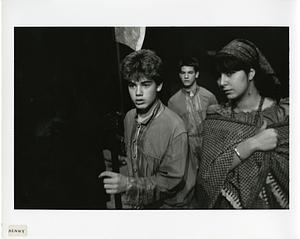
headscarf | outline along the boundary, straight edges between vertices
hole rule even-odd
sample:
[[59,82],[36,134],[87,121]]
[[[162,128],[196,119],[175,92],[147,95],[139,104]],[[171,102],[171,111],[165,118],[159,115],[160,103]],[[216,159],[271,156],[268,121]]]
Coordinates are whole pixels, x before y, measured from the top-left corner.
[[255,44],[248,40],[242,39],[235,39],[228,44],[220,50],[217,54],[218,55],[231,55],[252,66],[258,65],[263,73],[272,77],[275,84],[280,84],[275,72],[266,58],[261,52]]

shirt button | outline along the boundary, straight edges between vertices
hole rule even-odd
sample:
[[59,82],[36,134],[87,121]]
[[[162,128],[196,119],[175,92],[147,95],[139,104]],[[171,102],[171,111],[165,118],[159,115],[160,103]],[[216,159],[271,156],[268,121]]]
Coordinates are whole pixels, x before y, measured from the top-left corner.
[[136,159],[136,155],[134,153],[133,158]]

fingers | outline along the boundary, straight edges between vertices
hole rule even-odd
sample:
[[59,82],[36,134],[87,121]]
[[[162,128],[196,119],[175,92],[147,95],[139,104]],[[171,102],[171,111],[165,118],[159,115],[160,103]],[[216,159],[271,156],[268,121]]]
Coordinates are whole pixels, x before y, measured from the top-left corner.
[[105,171],[103,172],[98,176],[99,178],[106,177],[115,177],[119,174],[109,171]]
[[107,171],[103,171],[98,177],[102,179],[103,179],[104,188],[106,191],[106,192],[110,194],[121,193],[125,191],[126,191],[128,178],[125,176],[121,174]]
[[278,131],[276,129],[270,128],[271,129],[267,129],[264,131],[265,139],[263,142],[265,142],[267,146],[268,145],[266,149],[268,150],[272,150],[277,147],[278,143]]
[[109,189],[105,191],[107,192],[105,193],[110,194],[117,194],[118,193],[117,190],[113,189],[114,190]]
[[279,135],[278,134],[278,130],[274,129],[273,129],[275,137],[275,141],[276,147],[278,145],[278,141]]
[[118,178],[116,177],[112,178],[105,178],[103,181],[104,184],[114,184],[118,183]]
[[104,188],[107,189],[113,189],[117,190],[118,186],[117,184],[104,184]]
[[118,186],[119,188],[119,185],[115,183],[108,183],[104,182],[104,188],[107,194],[115,194],[119,193]]
[[259,132],[261,132],[267,128],[267,121],[265,120],[263,120],[263,123],[259,130]]
[[267,128],[267,132],[270,132],[271,136],[276,137],[277,139],[278,135],[278,131],[276,129],[272,128],[268,129]]

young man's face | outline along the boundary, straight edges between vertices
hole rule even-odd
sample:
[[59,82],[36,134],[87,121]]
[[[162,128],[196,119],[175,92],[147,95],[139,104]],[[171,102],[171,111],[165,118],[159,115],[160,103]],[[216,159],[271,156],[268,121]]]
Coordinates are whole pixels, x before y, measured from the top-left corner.
[[128,88],[130,96],[135,106],[138,110],[147,111],[152,105],[155,101],[157,96],[157,92],[161,91],[162,85],[162,84],[158,85],[152,80],[148,79],[144,77],[139,79],[139,81],[130,81],[128,85]]
[[193,66],[182,66],[180,71],[179,76],[182,82],[184,87],[186,88],[190,88],[196,85],[196,78],[198,77],[199,73],[200,72],[196,72]]

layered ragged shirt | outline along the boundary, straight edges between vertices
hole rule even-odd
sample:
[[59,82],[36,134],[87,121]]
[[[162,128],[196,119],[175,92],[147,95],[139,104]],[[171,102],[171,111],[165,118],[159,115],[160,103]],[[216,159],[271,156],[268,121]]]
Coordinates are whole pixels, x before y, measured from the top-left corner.
[[137,122],[137,113],[135,109],[128,112],[124,120],[125,132],[125,139],[128,171],[130,179],[128,189],[123,198],[123,204],[132,208],[176,208],[187,207],[192,195],[191,194],[192,188],[187,181],[188,167],[189,167],[187,133],[183,122],[179,116],[178,116],[157,100],[148,113],[141,122]]

